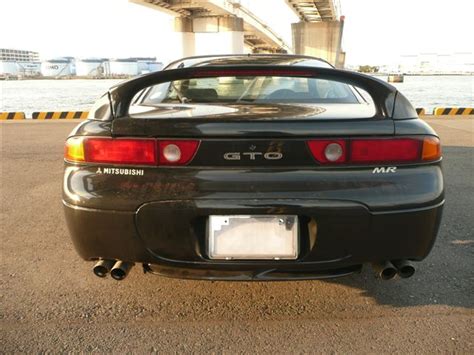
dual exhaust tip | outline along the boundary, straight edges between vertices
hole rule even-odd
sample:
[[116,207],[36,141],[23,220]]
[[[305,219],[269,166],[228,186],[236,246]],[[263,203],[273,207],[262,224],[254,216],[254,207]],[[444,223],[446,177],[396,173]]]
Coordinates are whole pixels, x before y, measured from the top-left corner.
[[129,262],[103,259],[98,261],[93,267],[93,271],[96,276],[103,278],[110,274],[112,278],[119,281],[125,279],[134,264]]
[[408,278],[412,276],[415,272],[415,267],[407,260],[396,260],[392,262],[388,261],[377,263],[371,264],[377,276],[384,280],[388,280],[392,279],[397,275],[402,278]]

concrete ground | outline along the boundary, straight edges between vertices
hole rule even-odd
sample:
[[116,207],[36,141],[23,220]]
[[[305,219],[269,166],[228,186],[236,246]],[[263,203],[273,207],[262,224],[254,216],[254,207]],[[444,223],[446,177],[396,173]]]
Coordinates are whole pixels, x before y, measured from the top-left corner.
[[82,261],[75,253],[67,232],[61,209],[61,189],[63,141],[76,122],[0,122],[1,199],[0,322],[0,352],[80,351],[149,353],[201,352],[344,353],[474,353],[474,119],[427,119],[441,136],[444,147],[444,168],[446,180],[446,206],[438,241],[429,257],[417,266],[417,273],[410,279],[385,282],[376,280],[368,267],[358,275],[327,281],[270,282],[214,282],[171,279],[143,274],[137,266],[124,282],[96,278],[91,271],[92,264]]

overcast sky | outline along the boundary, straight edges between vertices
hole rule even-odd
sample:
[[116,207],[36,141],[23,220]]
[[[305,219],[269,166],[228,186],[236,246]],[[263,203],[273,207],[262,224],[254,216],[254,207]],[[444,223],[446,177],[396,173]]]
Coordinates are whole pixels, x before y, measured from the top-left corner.
[[[174,58],[177,52],[176,39],[173,35],[172,16],[122,0],[83,0],[79,1],[63,0],[0,0],[1,25],[0,48],[30,49],[40,52],[43,59],[60,56],[103,57],[156,56],[158,60],[166,62]],[[474,9],[474,0],[341,0],[342,13],[346,18],[343,39],[343,48],[347,53],[346,64],[390,64],[398,61],[399,56],[404,54],[470,52],[474,51],[472,14]],[[241,2],[267,23],[291,45],[291,23],[298,19],[282,0],[242,0]]]

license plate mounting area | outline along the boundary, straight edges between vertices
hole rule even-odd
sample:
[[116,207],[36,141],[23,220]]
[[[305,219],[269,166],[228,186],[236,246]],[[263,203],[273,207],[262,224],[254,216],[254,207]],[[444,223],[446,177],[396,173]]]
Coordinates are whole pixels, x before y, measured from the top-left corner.
[[207,251],[210,259],[227,260],[293,260],[297,258],[299,250],[298,225],[298,216],[291,215],[212,215],[209,218],[207,238]]

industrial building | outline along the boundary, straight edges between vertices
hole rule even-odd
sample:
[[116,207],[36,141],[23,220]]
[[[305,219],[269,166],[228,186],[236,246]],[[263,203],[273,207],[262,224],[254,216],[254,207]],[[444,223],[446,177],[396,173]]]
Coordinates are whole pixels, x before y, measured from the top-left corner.
[[413,75],[441,75],[445,74],[450,75],[474,75],[474,52],[459,52],[447,53],[425,52],[423,53],[417,53],[401,55],[397,63],[379,66],[379,72],[385,73],[396,72]]
[[53,59],[41,62],[41,72],[42,76],[47,77],[65,77],[74,75],[73,61],[69,60],[65,58],[56,58],[58,59]]
[[13,62],[39,62],[39,53],[37,52],[24,50],[8,49],[0,48],[0,61]]
[[151,72],[161,70],[164,65],[162,63],[156,62],[156,58],[146,57],[132,57],[134,58],[111,59],[108,60],[103,63],[105,76],[111,77],[134,76]]
[[11,76],[40,76],[40,68],[41,64],[39,60],[39,53],[34,51],[10,49],[0,48],[0,76],[8,77]]
[[138,57],[113,59],[105,58],[86,58],[64,57],[48,59],[41,62],[39,60],[39,53],[25,50],[20,50],[0,49],[1,56],[0,63],[0,78],[40,77],[51,78],[71,78],[75,77],[88,78],[125,78],[156,71],[161,70],[163,66],[162,62],[157,62],[155,57]]
[[104,70],[103,63],[108,59],[100,58],[85,58],[83,59],[79,59],[75,61],[75,67],[76,75],[82,77],[95,77],[99,76],[104,75]]

